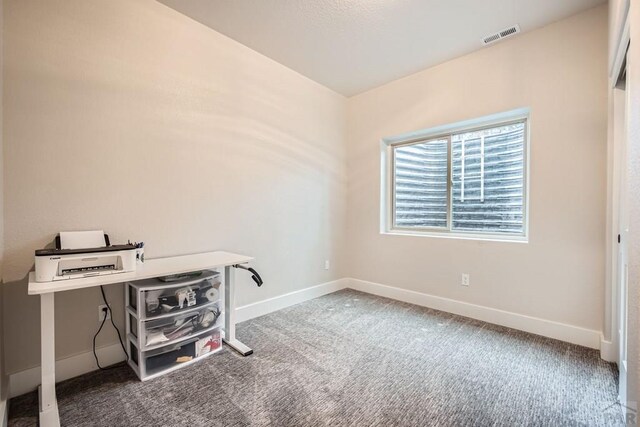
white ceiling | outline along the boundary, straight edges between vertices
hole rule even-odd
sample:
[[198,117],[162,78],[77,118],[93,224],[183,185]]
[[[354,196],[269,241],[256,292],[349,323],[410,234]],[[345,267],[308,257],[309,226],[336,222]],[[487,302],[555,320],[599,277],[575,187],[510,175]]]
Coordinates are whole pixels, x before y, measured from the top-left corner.
[[163,3],[298,72],[346,96],[350,96],[464,54],[482,48],[480,40],[484,36],[518,23],[525,32],[601,4],[605,0],[158,0]]

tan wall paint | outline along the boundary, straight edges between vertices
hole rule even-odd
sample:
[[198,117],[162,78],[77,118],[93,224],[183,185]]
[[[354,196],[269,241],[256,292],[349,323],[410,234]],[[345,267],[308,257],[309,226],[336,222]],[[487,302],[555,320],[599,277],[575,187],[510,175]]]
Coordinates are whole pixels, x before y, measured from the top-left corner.
[[[48,244],[59,230],[105,229],[115,242],[144,239],[149,258],[222,249],[256,256],[255,265],[266,282],[259,290],[246,275],[239,274],[238,304],[242,305],[346,276],[342,253],[346,200],[345,98],[153,0],[7,0],[6,5],[4,88],[5,126],[6,229],[5,302],[7,372],[13,373],[39,364],[39,298],[26,296],[25,277],[33,265],[33,250]],[[56,295],[57,357],[90,351],[92,335],[97,328],[98,288]],[[110,301],[118,308],[122,305],[121,285],[107,288]],[[98,343],[104,345],[117,342],[112,332]],[[332,270],[324,271],[324,259],[332,260]]]
[[[352,277],[601,331],[603,319],[607,128],[607,8],[603,5],[567,19],[388,84],[348,100],[348,247],[350,270]],[[380,138],[519,108],[531,107],[530,240],[528,244],[385,235],[379,234]],[[471,287],[460,287],[461,272],[471,273]]]
[[[606,10],[604,6],[384,86],[349,100],[347,113],[344,98],[151,0],[52,0],[7,2],[5,87],[6,268],[5,318],[13,326],[7,329],[7,371],[13,373],[38,364],[38,299],[26,296],[25,276],[33,264],[33,249],[44,246],[58,230],[104,228],[116,240],[145,239],[150,257],[224,249],[252,254],[268,283],[259,291],[246,276],[238,286],[241,305],[333,279],[349,276],[601,330],[603,301],[606,129]],[[524,106],[532,108],[531,242],[527,245],[378,235],[379,138]],[[57,299],[58,358],[90,350],[100,296],[96,289],[61,294]],[[472,287],[463,290],[458,284],[460,271],[471,272]],[[121,286],[106,289],[115,306],[121,305]],[[113,333],[100,341],[100,346],[115,342]],[[322,270],[324,258],[332,261],[331,272]],[[345,165],[349,168],[347,216]],[[346,217],[350,246],[344,243]],[[560,184],[573,190],[569,198]]]

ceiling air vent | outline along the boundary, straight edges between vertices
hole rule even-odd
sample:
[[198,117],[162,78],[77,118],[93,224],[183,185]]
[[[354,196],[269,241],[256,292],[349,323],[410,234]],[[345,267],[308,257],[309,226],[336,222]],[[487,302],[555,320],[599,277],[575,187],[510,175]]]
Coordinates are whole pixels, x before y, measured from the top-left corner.
[[514,35],[520,33],[520,28],[518,24],[509,27],[495,33],[485,36],[482,40],[482,45],[489,45],[497,42],[503,39]]

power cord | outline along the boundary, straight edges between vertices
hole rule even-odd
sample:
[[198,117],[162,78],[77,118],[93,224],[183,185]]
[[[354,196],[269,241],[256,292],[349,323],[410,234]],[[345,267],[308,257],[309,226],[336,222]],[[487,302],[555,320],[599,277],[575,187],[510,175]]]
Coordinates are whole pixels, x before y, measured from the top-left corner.
[[103,318],[99,328],[93,338],[93,354],[97,365],[100,370],[106,370],[115,368],[120,367],[123,363],[118,363],[114,365],[107,367],[103,367],[100,365],[96,351],[96,338],[100,333],[105,324],[108,316],[109,317],[113,326],[117,333],[120,344],[128,362],[129,357],[127,352],[119,330],[115,324],[113,318],[113,314],[110,306],[106,298],[105,292],[103,286],[100,286],[102,297],[106,308],[103,308],[104,317]]

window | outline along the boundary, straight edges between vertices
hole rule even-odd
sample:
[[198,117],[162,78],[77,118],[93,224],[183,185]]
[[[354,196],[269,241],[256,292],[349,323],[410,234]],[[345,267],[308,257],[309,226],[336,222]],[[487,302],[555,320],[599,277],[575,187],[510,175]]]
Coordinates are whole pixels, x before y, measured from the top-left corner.
[[520,111],[444,127],[383,141],[383,158],[386,170],[383,176],[383,188],[387,189],[385,197],[388,206],[383,206],[384,231],[389,232],[452,235],[471,237],[522,240],[526,239],[527,141],[527,124],[528,116]]

